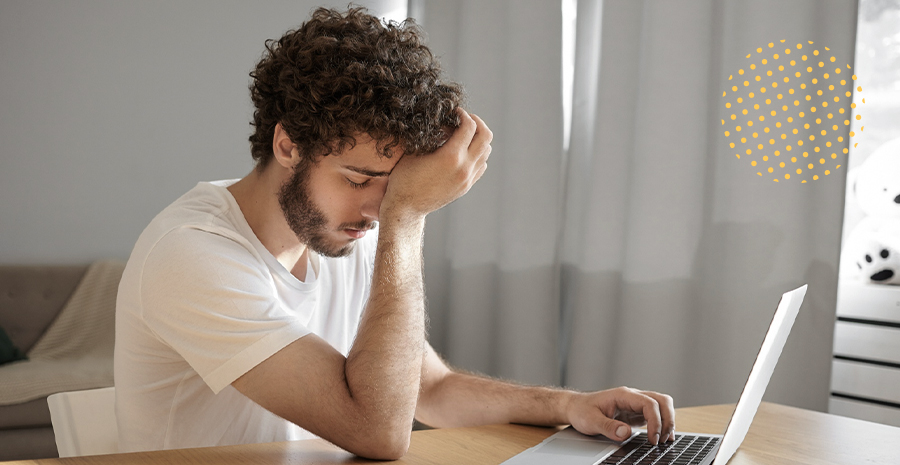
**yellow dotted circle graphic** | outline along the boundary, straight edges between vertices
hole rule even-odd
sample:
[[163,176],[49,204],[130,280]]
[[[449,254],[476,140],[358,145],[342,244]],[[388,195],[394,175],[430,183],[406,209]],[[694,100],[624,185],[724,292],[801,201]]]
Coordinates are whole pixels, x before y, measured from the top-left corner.
[[[856,104],[851,102],[853,92],[862,93],[863,89],[849,64],[842,69],[828,47],[817,48],[813,41],[795,44],[802,57],[791,56],[791,45],[785,45],[784,55],[768,53],[776,44],[770,43],[748,54],[736,73],[729,76],[723,96],[725,112],[721,122],[728,147],[739,162],[749,165],[758,176],[771,178],[775,182],[790,181],[802,183],[820,180],[843,166],[850,142],[858,136],[849,128],[853,119],[861,123],[865,121]],[[819,158],[819,163],[806,163],[802,168],[785,162],[796,163],[800,152],[805,159],[809,154],[821,152],[828,158]],[[752,135],[741,132],[743,126],[752,131]],[[764,134],[763,140],[756,140],[759,134]],[[759,94],[751,85],[759,86]],[[864,131],[865,126],[861,126],[859,132]]]

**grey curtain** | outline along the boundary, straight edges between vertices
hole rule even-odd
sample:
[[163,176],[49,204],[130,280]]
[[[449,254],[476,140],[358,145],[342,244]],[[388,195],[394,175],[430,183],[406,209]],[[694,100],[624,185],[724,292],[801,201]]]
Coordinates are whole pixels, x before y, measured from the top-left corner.
[[485,176],[463,199],[428,217],[426,236],[426,287],[432,324],[431,341],[455,366],[534,383],[559,383],[557,269],[556,248],[560,218],[563,129],[561,90],[561,10],[558,2],[466,1],[457,2],[433,1],[412,5],[410,13],[419,17],[429,35],[429,43],[454,77],[465,85],[471,105],[469,109],[483,118],[494,132],[493,153]]
[[622,384],[669,392],[680,406],[736,401],[781,293],[808,282],[810,289],[765,400],[824,411],[827,403],[844,189],[844,169],[813,183],[773,183],[734,159],[719,122],[726,117],[722,93],[728,76],[735,73],[749,52],[772,42],[783,48],[811,40],[852,65],[856,22],[856,1],[578,1],[572,134],[568,152],[563,150],[561,8],[557,1],[412,1],[410,11],[428,30],[430,43],[451,73],[469,90],[470,109],[484,118],[496,135],[488,173],[468,195],[429,218],[426,236],[426,280],[433,344],[453,365],[530,383],[561,384],[580,389],[604,389]]

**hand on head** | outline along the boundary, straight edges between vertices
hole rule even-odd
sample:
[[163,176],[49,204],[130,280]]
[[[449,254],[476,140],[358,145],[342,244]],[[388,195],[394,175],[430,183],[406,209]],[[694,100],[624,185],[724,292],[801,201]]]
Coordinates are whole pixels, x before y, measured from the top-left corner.
[[673,401],[670,396],[650,391],[641,391],[625,387],[590,393],[578,393],[570,400],[567,410],[569,421],[576,430],[587,435],[601,434],[616,441],[627,439],[632,433],[631,427],[646,425],[649,441],[654,444],[674,440],[675,414]]
[[386,193],[381,205],[382,214],[393,212],[401,214],[424,215],[438,209],[464,195],[484,173],[491,150],[492,133],[485,123],[477,115],[472,115],[459,108],[460,125],[440,148],[430,154],[403,156],[391,172]]

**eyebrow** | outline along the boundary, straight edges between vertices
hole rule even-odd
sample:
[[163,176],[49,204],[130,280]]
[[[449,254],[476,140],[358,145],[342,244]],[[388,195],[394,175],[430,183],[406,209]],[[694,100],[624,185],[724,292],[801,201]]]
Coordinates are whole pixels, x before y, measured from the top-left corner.
[[343,166],[343,168],[347,169],[366,176],[373,177],[386,177],[390,175],[390,171],[373,171],[362,167],[348,166]]

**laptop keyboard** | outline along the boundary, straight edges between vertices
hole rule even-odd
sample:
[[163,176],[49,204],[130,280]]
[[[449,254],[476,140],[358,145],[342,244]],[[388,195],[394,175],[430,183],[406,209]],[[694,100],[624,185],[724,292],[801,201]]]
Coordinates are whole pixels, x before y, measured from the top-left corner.
[[717,437],[707,437],[688,435],[676,435],[675,441],[663,443],[655,446],[648,442],[646,433],[641,433],[600,463],[600,465],[652,465],[656,464],[689,465],[700,464],[719,442],[721,438]]

